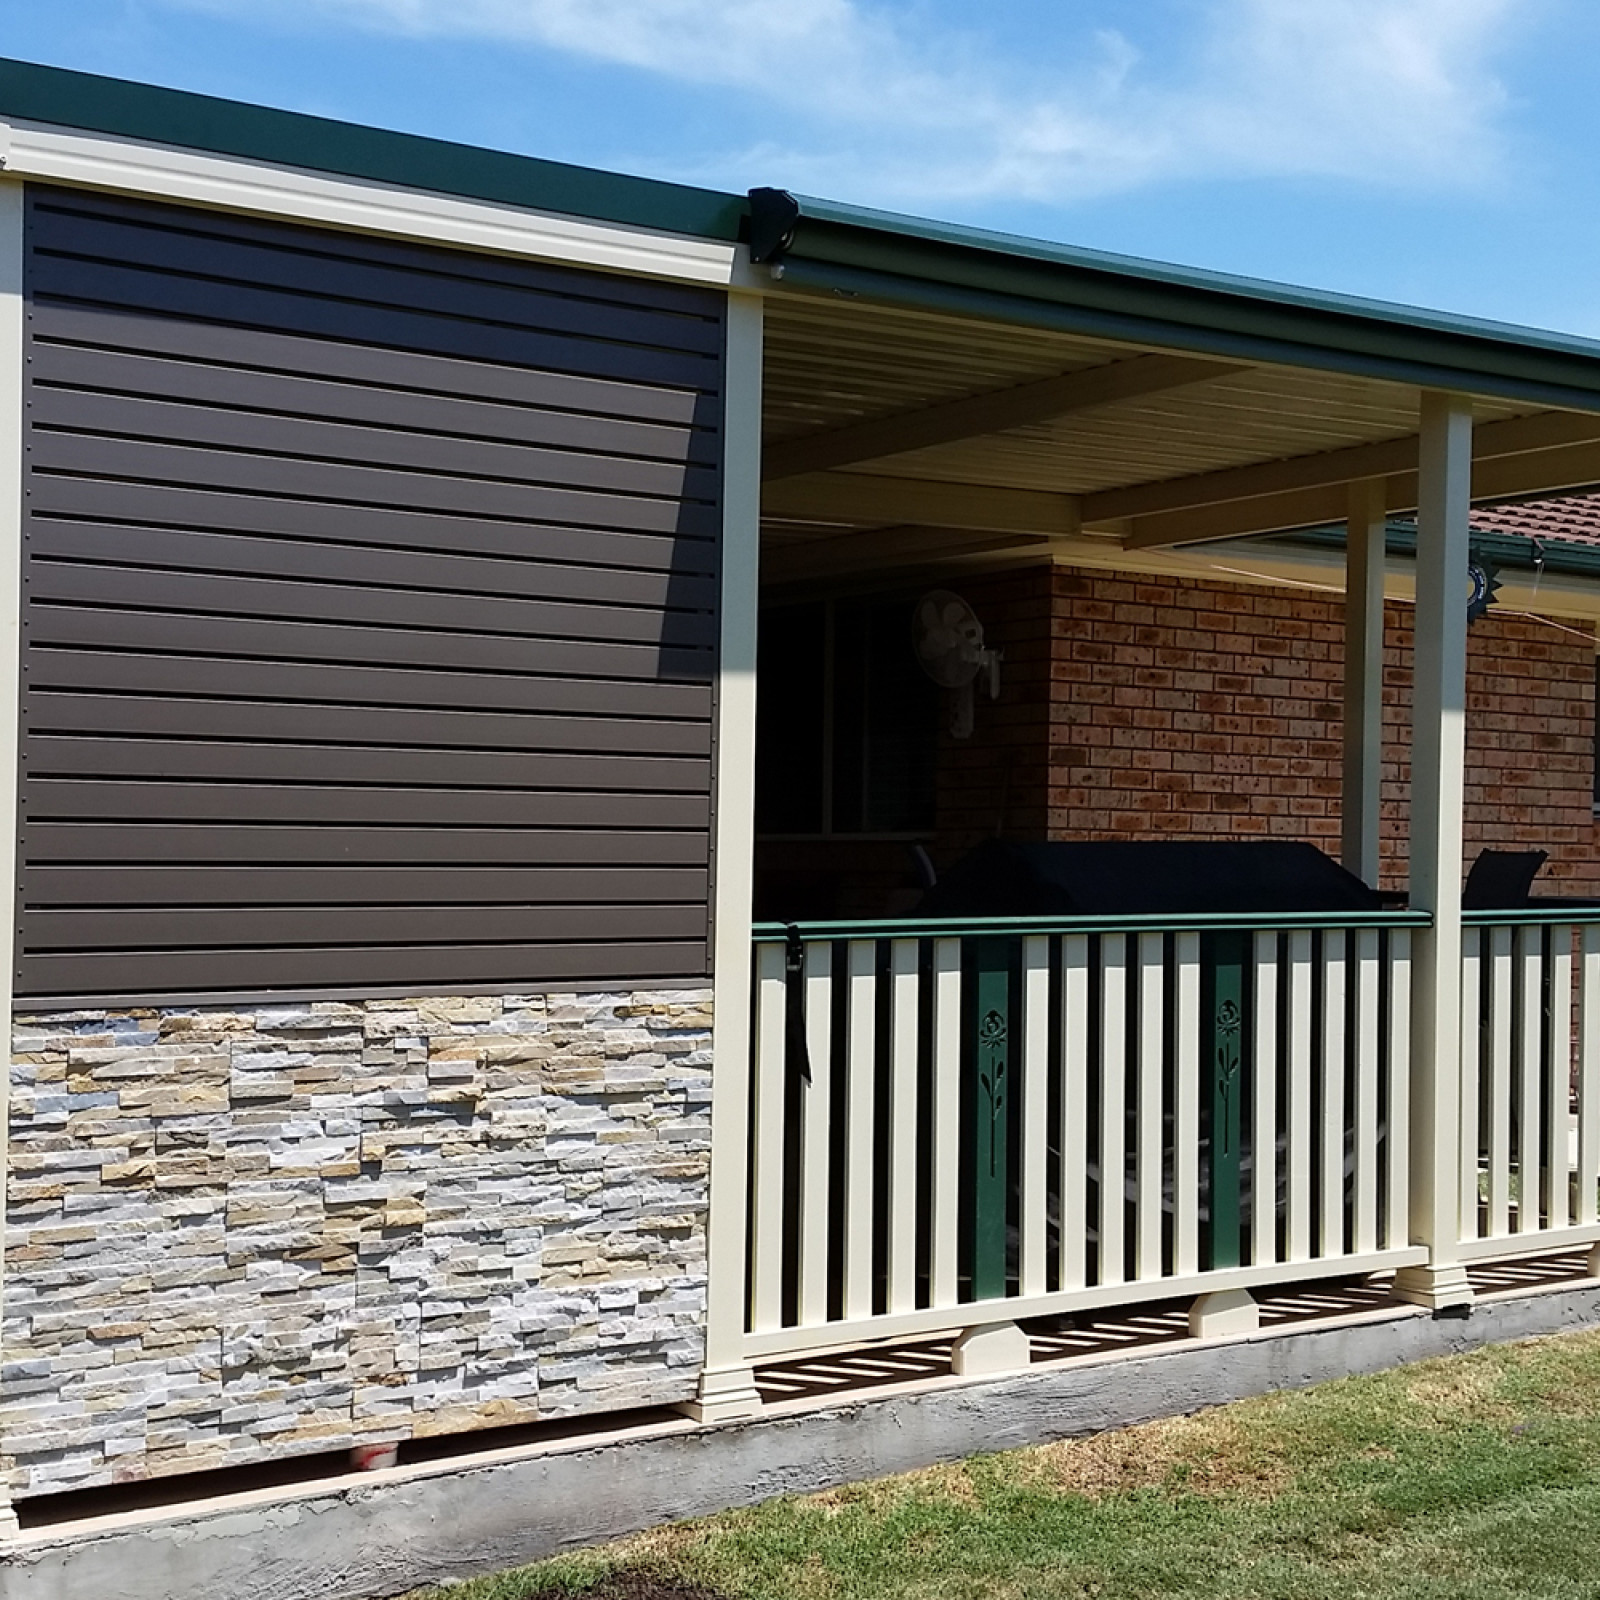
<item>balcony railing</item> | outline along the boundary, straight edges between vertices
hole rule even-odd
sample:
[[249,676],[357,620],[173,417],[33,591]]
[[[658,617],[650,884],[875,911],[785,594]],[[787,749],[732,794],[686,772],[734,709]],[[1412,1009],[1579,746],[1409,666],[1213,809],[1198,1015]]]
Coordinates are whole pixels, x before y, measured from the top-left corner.
[[889,1338],[955,1333],[1001,1321],[1417,1264],[1428,1254],[1407,1239],[1411,929],[1428,924],[1421,912],[772,925],[757,928],[747,1185],[746,1361]]
[[1568,1248],[1600,1238],[1596,1195],[1600,1187],[1600,909],[1580,911],[1555,905],[1547,909],[1465,913],[1463,929],[1461,1179],[1462,1258],[1471,1261],[1507,1259],[1545,1249]]

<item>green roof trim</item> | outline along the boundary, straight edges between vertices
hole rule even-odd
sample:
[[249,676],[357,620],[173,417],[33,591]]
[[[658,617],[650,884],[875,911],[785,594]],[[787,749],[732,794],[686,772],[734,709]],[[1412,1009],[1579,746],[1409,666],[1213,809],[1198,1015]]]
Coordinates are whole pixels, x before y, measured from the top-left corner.
[[787,238],[777,255],[784,283],[793,289],[880,300],[1189,351],[1328,370],[1551,406],[1600,411],[1600,341],[1178,266],[858,208],[809,197],[784,196],[789,203]]
[[595,220],[732,242],[738,240],[748,204],[743,196],[607,172],[59,68],[0,58],[0,117],[57,125],[125,138]]
[[[1600,547],[1563,542],[1549,535],[1525,536],[1473,529],[1471,536],[1472,549],[1503,571],[1539,572],[1600,581]],[[1340,524],[1267,536],[1273,543],[1323,548],[1344,548],[1347,532]],[[1417,549],[1417,530],[1414,523],[1406,520],[1390,520],[1386,527],[1386,555],[1415,560]]]

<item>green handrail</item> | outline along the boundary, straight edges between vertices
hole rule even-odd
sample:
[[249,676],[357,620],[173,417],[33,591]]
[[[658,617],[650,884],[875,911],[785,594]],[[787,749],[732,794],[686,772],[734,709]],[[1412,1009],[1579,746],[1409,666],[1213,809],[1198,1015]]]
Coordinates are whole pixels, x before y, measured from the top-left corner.
[[[755,943],[784,942],[792,925],[802,939],[829,940],[963,937],[1069,933],[1184,932],[1364,928],[1414,928],[1431,926],[1431,914],[1420,910],[1327,912],[1167,913],[1110,916],[1076,915],[804,921],[793,924],[767,922],[754,924],[752,932]],[[1582,920],[1569,913],[1558,920]],[[1523,920],[1515,912],[1510,919]]]
[[1462,911],[1463,927],[1581,925],[1600,923],[1600,901],[1590,905],[1554,905],[1542,906],[1535,903],[1518,908]]

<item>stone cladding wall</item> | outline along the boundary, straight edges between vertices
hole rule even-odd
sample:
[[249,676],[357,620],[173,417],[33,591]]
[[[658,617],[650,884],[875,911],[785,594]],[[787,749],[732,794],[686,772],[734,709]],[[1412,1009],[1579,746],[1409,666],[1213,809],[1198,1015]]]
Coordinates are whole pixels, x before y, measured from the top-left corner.
[[685,1399],[693,1394],[703,1353],[710,1078],[709,992],[417,999],[235,1008],[93,1010],[19,1017],[14,1033],[0,1450],[14,1497],[238,1464],[293,1453]]

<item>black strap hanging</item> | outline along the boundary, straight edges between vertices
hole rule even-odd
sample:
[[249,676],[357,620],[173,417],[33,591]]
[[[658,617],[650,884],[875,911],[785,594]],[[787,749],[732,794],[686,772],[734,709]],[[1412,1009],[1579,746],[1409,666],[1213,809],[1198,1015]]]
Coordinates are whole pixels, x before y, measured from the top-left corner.
[[786,926],[786,985],[785,994],[786,1016],[786,1053],[789,1061],[808,1085],[813,1080],[806,1033],[803,977],[805,962],[802,936],[796,924]]

